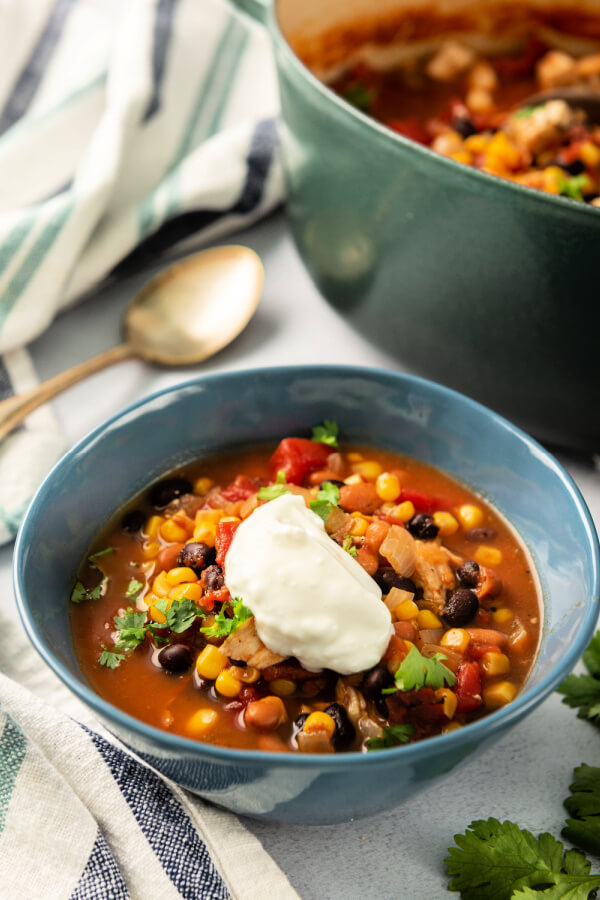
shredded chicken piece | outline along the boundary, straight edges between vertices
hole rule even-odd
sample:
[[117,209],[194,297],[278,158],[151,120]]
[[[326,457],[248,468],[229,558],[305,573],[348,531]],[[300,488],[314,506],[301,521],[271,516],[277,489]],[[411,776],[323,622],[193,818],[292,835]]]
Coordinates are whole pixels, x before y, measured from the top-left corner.
[[523,116],[518,112],[508,117],[502,129],[520,151],[530,158],[536,155],[541,151],[559,144],[564,134],[576,120],[575,114],[569,105],[563,100],[551,100],[533,111],[531,115]]
[[204,497],[198,496],[192,493],[187,493],[173,499],[161,514],[165,516],[169,516],[178,512],[183,512],[194,518],[196,511],[204,504]]
[[226,638],[220,648],[222,652],[232,659],[241,660],[258,669],[263,669],[281,662],[285,657],[274,653],[266,647],[256,632],[255,619],[251,617]]
[[448,40],[443,43],[440,48],[430,60],[426,69],[428,75],[435,80],[445,82],[451,81],[471,67],[475,61],[476,57],[474,52],[463,44],[453,40]]
[[423,600],[432,604],[438,612],[441,612],[445,604],[447,592],[456,587],[456,581],[453,570],[463,562],[462,558],[449,550],[438,540],[432,541],[415,541],[417,556],[413,579],[417,585],[423,588]]

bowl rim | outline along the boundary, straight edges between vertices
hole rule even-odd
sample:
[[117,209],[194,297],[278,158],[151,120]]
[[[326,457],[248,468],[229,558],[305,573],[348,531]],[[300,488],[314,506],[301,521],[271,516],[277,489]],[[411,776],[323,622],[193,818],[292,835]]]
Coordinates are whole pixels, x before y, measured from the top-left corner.
[[[150,393],[115,413],[75,443],[52,468],[32,498],[17,535],[13,557],[13,582],[17,607],[30,642],[50,668],[77,697],[108,721],[165,750],[231,765],[242,764],[246,767],[280,766],[294,768],[345,769],[357,766],[395,764],[402,761],[408,764],[436,754],[441,742],[448,753],[464,744],[480,743],[517,721],[546,698],[577,663],[593,635],[598,616],[600,596],[600,545],[592,516],[578,487],[557,459],[528,434],[499,414],[464,394],[422,377],[379,367],[326,364],[309,364],[250,368],[202,375]],[[44,503],[56,474],[71,464],[74,458],[93,445],[113,424],[161,398],[216,381],[244,381],[256,375],[278,379],[295,375],[305,377],[309,372],[315,377],[366,377],[373,380],[389,380],[407,387],[416,386],[448,401],[461,404],[486,417],[535,454],[536,458],[552,470],[569,496],[582,521],[588,538],[592,583],[588,607],[575,639],[554,669],[529,691],[526,684],[514,701],[461,729],[411,744],[386,749],[384,753],[303,754],[237,749],[204,743],[159,729],[132,716],[105,700],[89,686],[72,675],[54,655],[41,636],[28,604],[23,585],[23,559],[32,518],[38,507]]]
[[408,149],[430,162],[447,169],[455,174],[480,184],[495,193],[506,190],[537,204],[549,205],[565,212],[569,212],[576,216],[585,216],[600,226],[600,214],[589,204],[560,195],[556,195],[491,174],[449,158],[416,141],[411,140],[387,127],[340,97],[324,82],[319,79],[298,57],[280,27],[277,9],[279,0],[266,0],[266,22],[269,32],[282,48],[295,71],[304,78],[321,97],[335,105],[339,111],[349,115],[351,120],[360,127],[369,127],[384,140],[404,151]]

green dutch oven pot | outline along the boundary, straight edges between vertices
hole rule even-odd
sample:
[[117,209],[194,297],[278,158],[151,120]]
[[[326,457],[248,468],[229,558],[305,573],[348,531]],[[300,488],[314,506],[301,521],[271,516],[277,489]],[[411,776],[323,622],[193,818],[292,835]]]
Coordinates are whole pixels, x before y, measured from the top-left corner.
[[324,297],[364,334],[395,355],[402,365],[460,390],[520,422],[543,440],[585,450],[600,450],[600,379],[598,367],[600,324],[600,209],[530,189],[454,162],[383,127],[340,99],[299,60],[288,41],[291,28],[314,7],[327,27],[366,0],[343,4],[336,0],[303,0],[300,14],[296,0],[237,0],[237,5],[265,23],[273,40],[281,100],[281,148],[288,196],[287,207],[296,243],[310,273]]

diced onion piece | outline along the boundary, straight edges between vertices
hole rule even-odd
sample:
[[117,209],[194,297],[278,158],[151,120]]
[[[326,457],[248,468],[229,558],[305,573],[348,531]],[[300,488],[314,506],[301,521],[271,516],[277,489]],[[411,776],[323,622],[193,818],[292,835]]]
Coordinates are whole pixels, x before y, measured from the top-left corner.
[[382,556],[388,560],[396,572],[402,576],[409,577],[413,574],[417,560],[417,555],[414,539],[407,530],[397,525],[392,525],[385,539],[382,543],[379,551]]
[[397,588],[398,587],[392,587],[387,595],[385,596],[384,601],[386,605],[391,612],[401,603],[407,600],[411,600],[414,596],[412,592]]

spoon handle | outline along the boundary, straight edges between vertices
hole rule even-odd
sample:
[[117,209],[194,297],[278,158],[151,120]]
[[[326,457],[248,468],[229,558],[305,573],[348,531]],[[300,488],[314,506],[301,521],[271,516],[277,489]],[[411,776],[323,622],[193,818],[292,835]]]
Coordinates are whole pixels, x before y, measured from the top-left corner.
[[0,402],[0,441],[6,436],[34,410],[60,392],[90,375],[106,367],[136,355],[134,348],[128,344],[122,344],[105,351],[50,378],[30,390],[12,397]]

